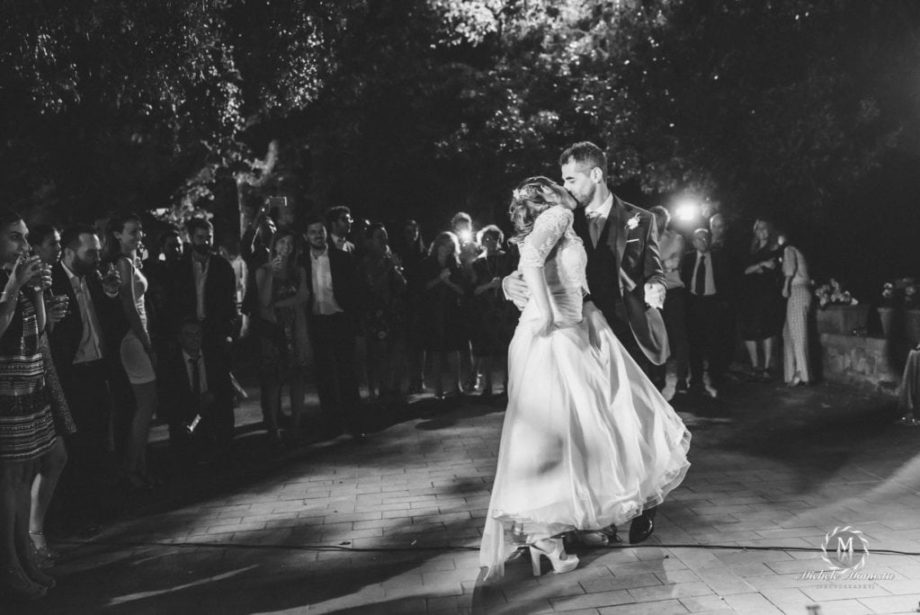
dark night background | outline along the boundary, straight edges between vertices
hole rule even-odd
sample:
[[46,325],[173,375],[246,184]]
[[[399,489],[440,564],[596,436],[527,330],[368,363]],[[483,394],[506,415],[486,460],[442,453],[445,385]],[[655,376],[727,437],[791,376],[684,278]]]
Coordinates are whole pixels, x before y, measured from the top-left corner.
[[523,176],[541,173],[557,178],[556,157],[568,143],[588,138],[606,146],[619,195],[643,206],[667,203],[687,192],[709,200],[728,217],[743,243],[757,214],[774,218],[804,247],[819,282],[833,275],[870,304],[889,277],[920,274],[920,213],[915,205],[920,176],[920,4],[907,0],[741,0],[727,4],[687,0],[606,1],[380,0],[325,2],[49,0],[24,4],[4,1],[0,29],[0,195],[32,221],[89,220],[115,210],[160,210],[160,218],[176,222],[205,209],[213,213],[222,236],[238,235],[240,204],[259,203],[268,195],[287,195],[301,212],[344,203],[361,217],[393,223],[407,217],[418,218],[428,239],[459,209],[472,213],[478,224],[501,222],[510,189]]

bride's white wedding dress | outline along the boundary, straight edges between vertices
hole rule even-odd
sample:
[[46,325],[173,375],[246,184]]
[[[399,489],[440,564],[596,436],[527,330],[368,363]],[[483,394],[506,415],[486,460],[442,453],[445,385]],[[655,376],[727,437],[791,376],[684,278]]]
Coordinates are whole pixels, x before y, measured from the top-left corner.
[[504,422],[493,489],[480,552],[480,564],[488,568],[486,578],[501,576],[510,548],[506,546],[505,533],[515,523],[529,536],[548,536],[575,529],[594,530],[625,522],[658,503],[682,481],[690,464],[686,458],[691,436],[682,421],[623,347],[598,311],[583,319],[582,300],[587,258],[582,242],[572,229],[573,212],[560,205],[542,212],[520,247],[522,266],[543,266],[556,326],[548,336],[534,334],[542,319],[535,301],[527,302],[509,348],[509,401]]

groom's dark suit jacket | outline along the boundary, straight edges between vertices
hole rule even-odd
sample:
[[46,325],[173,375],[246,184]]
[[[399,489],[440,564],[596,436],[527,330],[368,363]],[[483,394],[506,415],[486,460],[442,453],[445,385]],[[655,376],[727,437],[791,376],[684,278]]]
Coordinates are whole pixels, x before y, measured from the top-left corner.
[[[667,358],[669,351],[666,329],[659,310],[645,305],[644,284],[651,282],[663,283],[664,275],[660,258],[655,218],[650,212],[623,201],[614,195],[611,210],[595,247],[592,243],[584,206],[575,209],[574,230],[583,241],[588,255],[587,278],[592,300],[600,310],[631,354],[642,364],[645,356],[653,363],[661,365]],[[637,356],[636,350],[641,350],[644,357]]]

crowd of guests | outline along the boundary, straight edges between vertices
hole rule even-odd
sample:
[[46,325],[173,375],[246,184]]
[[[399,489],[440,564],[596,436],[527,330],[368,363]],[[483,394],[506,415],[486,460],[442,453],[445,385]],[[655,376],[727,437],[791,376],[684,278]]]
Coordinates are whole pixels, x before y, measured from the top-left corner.
[[[753,237],[749,245],[741,245],[730,236],[723,215],[716,214],[709,218],[707,228],[697,228],[687,238],[672,228],[669,211],[661,206],[652,208],[659,231],[659,246],[667,290],[663,313],[671,348],[671,362],[676,373],[676,392],[718,397],[736,353],[737,339],[743,340],[749,362],[749,376],[764,381],[772,380],[781,361],[783,381],[790,386],[806,385],[813,381],[809,361],[809,316],[813,293],[807,262],[802,252],[767,219],[758,219],[753,226]],[[663,365],[655,375],[660,386],[664,387],[665,369]],[[783,358],[776,356],[782,338]]]
[[[264,423],[271,444],[289,445],[346,433],[361,442],[366,436],[368,408],[398,406],[431,384],[439,400],[470,392],[492,397],[494,373],[505,379],[502,364],[516,320],[516,310],[501,295],[500,280],[517,266],[500,228],[489,225],[474,235],[470,216],[461,213],[427,246],[418,223],[409,219],[391,232],[384,224],[353,219],[347,206],[298,219],[289,208],[262,207],[241,239],[216,247],[212,222],[194,217],[182,228],[163,228],[152,242],[139,215],[128,214],[60,229],[50,225],[30,225],[18,213],[0,209],[0,480],[0,593],[16,599],[42,598],[56,583],[45,571],[57,556],[44,538],[45,516],[54,507],[65,533],[94,530],[105,518],[99,507],[113,487],[131,493],[154,490],[168,473],[148,463],[148,435],[154,419],[169,425],[170,461],[179,472],[191,461],[231,456],[234,433],[234,404],[242,391],[231,370],[231,359],[244,343],[255,351]],[[317,389],[321,413],[307,420],[305,392],[309,385]],[[284,393],[289,396],[288,413],[281,412]]]
[[[353,217],[349,207],[339,206],[299,220],[290,207],[258,208],[242,238],[216,248],[213,225],[204,218],[192,218],[183,229],[167,228],[146,244],[142,218],[135,215],[112,216],[103,225],[31,226],[17,213],[0,209],[0,531],[0,590],[19,599],[41,598],[55,583],[45,570],[57,556],[44,538],[45,517],[55,501],[70,532],[100,523],[99,501],[114,484],[130,492],[152,490],[164,476],[147,462],[149,431],[155,418],[169,425],[171,458],[180,469],[191,460],[231,455],[234,432],[234,404],[241,391],[231,370],[232,351],[244,343],[255,352],[265,430],[272,445],[291,445],[346,433],[359,442],[366,437],[368,408],[400,407],[408,396],[431,390],[440,401],[474,393],[487,398],[505,394],[507,352],[519,312],[502,294],[501,280],[517,268],[517,249],[494,224],[475,231],[470,215],[460,213],[426,245],[419,223],[409,219],[394,227]],[[678,392],[718,396],[741,331],[754,378],[769,379],[782,335],[784,380],[792,386],[810,383],[807,323],[812,294],[806,258],[767,221],[758,219],[750,247],[730,242],[723,218],[717,214],[687,237],[671,228],[668,210],[654,207],[667,290],[664,307]],[[319,416],[306,412],[306,388],[315,386],[320,402]],[[652,375],[663,388],[666,366]],[[289,412],[281,412],[285,393]]]
[[[382,406],[401,404],[409,395],[423,393],[430,384],[438,400],[471,393],[493,396],[493,374],[503,373],[502,364],[516,320],[516,310],[505,301],[500,288],[501,279],[516,268],[515,252],[507,248],[503,232],[493,224],[474,233],[471,217],[461,212],[454,216],[448,228],[425,244],[418,221],[406,220],[392,230],[382,223],[353,218],[348,206],[329,208],[324,217],[310,216],[300,221],[288,211],[261,208],[242,240],[241,259],[246,269],[242,303],[243,327],[258,339],[262,366],[262,402],[270,437],[278,440],[303,438],[303,429],[328,433],[344,430],[359,438],[363,438],[362,397]],[[321,426],[302,419],[304,381],[315,384],[324,413]],[[282,435],[279,420],[281,387],[290,388],[292,409],[288,434]]]
[[165,233],[161,241],[163,260],[142,262],[143,223],[137,215],[110,217],[102,230],[78,223],[63,230],[47,225],[30,226],[18,213],[0,209],[0,284],[0,383],[0,527],[4,543],[0,549],[0,589],[8,598],[39,599],[55,584],[44,571],[56,557],[44,537],[45,518],[53,502],[57,502],[65,530],[84,530],[100,520],[99,504],[114,484],[131,491],[152,489],[160,480],[147,461],[149,430],[155,415],[169,424],[172,444],[179,456],[208,448],[226,451],[233,436],[233,391],[229,366],[224,360],[238,324],[234,271],[228,261],[212,252],[213,228],[205,219],[192,220],[186,228],[191,249],[184,257],[178,233]]

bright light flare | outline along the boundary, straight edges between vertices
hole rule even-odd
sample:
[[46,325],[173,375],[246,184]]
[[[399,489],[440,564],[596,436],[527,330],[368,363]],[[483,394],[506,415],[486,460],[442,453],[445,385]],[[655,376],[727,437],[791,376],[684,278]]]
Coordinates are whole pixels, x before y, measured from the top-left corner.
[[464,244],[472,242],[474,237],[471,230],[464,229],[457,232],[460,242]]
[[693,222],[699,218],[701,211],[701,207],[699,202],[694,200],[685,199],[677,203],[674,209],[674,217],[681,222]]

